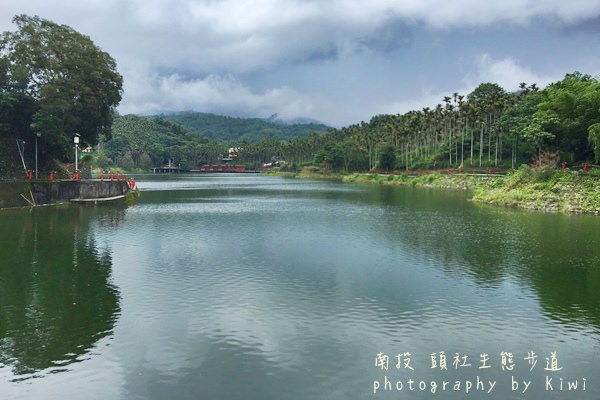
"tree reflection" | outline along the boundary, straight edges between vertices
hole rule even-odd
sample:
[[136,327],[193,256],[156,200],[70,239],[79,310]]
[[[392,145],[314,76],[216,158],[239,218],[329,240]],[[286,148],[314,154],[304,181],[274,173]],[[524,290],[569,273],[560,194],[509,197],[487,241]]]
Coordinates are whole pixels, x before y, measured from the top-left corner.
[[388,215],[380,229],[390,242],[402,243],[408,250],[419,258],[436,260],[447,275],[466,274],[481,287],[497,287],[507,279],[514,279],[536,291],[540,305],[549,317],[561,323],[600,328],[600,237],[598,233],[598,218],[591,216],[569,216],[524,212],[466,203],[459,193],[431,190],[415,190],[409,191],[393,187],[372,191],[370,202],[389,205]]
[[112,262],[109,249],[99,250],[91,230],[91,222],[99,219],[93,213],[107,213],[114,214],[115,210],[81,209],[72,207],[65,209],[40,209],[29,212],[16,212],[0,216],[0,316],[0,364],[9,365],[15,375],[25,376],[44,369],[61,370],[71,363],[81,361],[98,340],[111,334],[115,320],[120,312],[118,290],[110,281]]
[[538,294],[541,306],[550,317],[562,323],[573,324],[593,325],[596,329],[600,329],[600,238],[597,234],[598,224],[597,218],[590,216],[569,217],[561,216],[531,216],[525,225],[525,236],[533,239],[528,249],[528,256],[520,272],[521,278],[533,287]]

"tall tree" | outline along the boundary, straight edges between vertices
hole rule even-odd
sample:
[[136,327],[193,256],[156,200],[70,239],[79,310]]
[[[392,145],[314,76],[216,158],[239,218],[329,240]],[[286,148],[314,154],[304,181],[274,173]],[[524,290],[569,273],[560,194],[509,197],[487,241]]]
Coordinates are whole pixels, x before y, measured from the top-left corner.
[[380,153],[379,168],[388,172],[394,169],[396,161],[396,156],[395,147],[390,144],[386,144],[380,149]]
[[[502,115],[500,122],[506,131],[507,136],[511,143],[511,166],[515,168],[519,157],[529,161],[539,151],[545,140],[551,139],[552,135],[542,129],[540,122],[544,122],[538,118],[535,122],[532,117],[535,113],[539,104],[542,100],[540,95],[533,85],[528,87],[524,82],[520,86],[521,90],[519,94],[514,97],[512,102]],[[518,152],[522,154],[522,158],[518,156]]]
[[542,99],[533,118],[544,119],[553,118],[554,123],[547,127],[548,132],[554,135],[553,146],[561,151],[570,158],[570,161],[591,159],[593,155],[593,149],[589,141],[588,130],[594,124],[600,122],[600,82],[588,75],[576,72],[566,75],[563,80],[550,85],[541,92]]
[[[31,104],[30,108],[8,108],[10,129],[16,130],[18,135],[25,138],[39,132],[44,140],[43,149],[55,157],[64,159],[69,156],[73,136],[79,133],[82,145],[95,145],[101,135],[109,137],[115,107],[121,101],[122,87],[122,77],[117,71],[114,59],[94,44],[90,38],[77,32],[70,27],[34,16],[18,15],[12,20],[18,29],[14,32],[4,32],[0,37],[0,72],[2,85],[0,98],[5,106],[8,100],[13,99],[22,104]],[[19,125],[14,122],[20,116],[25,122]]]
[[[491,154],[492,136],[500,134],[497,125],[498,119],[506,105],[507,92],[502,87],[495,83],[482,83],[467,96],[468,100],[477,111],[479,119],[478,118],[480,132],[479,145],[479,166],[482,166],[482,157],[484,150],[484,138],[486,131],[488,139],[487,144],[488,162],[491,162]],[[496,147],[498,147],[499,141],[495,139]]]
[[594,149],[595,159],[596,162],[600,163],[600,122],[592,125],[588,128],[589,134],[588,138]]

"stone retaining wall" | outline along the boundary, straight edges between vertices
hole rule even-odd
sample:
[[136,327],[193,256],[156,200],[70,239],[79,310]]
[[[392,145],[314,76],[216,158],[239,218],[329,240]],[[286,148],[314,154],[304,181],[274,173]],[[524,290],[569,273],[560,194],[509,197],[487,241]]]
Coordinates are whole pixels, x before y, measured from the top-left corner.
[[73,199],[83,199],[106,198],[118,196],[126,194],[129,189],[127,181],[107,181],[93,180],[71,181],[20,181],[0,181],[0,208],[18,207],[29,206],[34,202],[38,205],[67,203]]

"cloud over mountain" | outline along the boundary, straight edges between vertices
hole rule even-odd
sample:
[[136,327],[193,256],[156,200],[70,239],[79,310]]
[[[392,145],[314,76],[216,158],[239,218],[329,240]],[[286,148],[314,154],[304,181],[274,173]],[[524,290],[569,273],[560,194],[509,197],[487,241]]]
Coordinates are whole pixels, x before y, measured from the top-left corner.
[[599,41],[599,29],[576,29],[593,25],[600,17],[600,0],[545,1],[507,0],[502,2],[419,0],[398,1],[318,0],[102,0],[78,1],[4,0],[0,15],[0,30],[11,30],[11,16],[22,13],[34,14],[68,25],[85,34],[116,58],[119,68],[125,79],[125,91],[120,112],[154,112],[163,109],[190,109],[231,114],[265,116],[277,113],[291,117],[306,116],[338,125],[352,123],[389,109],[391,105],[407,104],[427,93],[445,93],[470,86],[467,81],[497,79],[508,85],[511,78],[553,80],[575,69],[594,74],[599,73],[600,57],[591,44]]

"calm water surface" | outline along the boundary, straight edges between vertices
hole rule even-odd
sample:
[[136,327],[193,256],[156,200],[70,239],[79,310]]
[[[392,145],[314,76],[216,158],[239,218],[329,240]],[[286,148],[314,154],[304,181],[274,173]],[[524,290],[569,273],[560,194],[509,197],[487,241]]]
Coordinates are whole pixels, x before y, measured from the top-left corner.
[[463,192],[350,185],[249,175],[139,176],[142,198],[134,207],[55,207],[0,212],[0,399],[600,399],[600,217],[549,215],[486,207],[470,203]]

